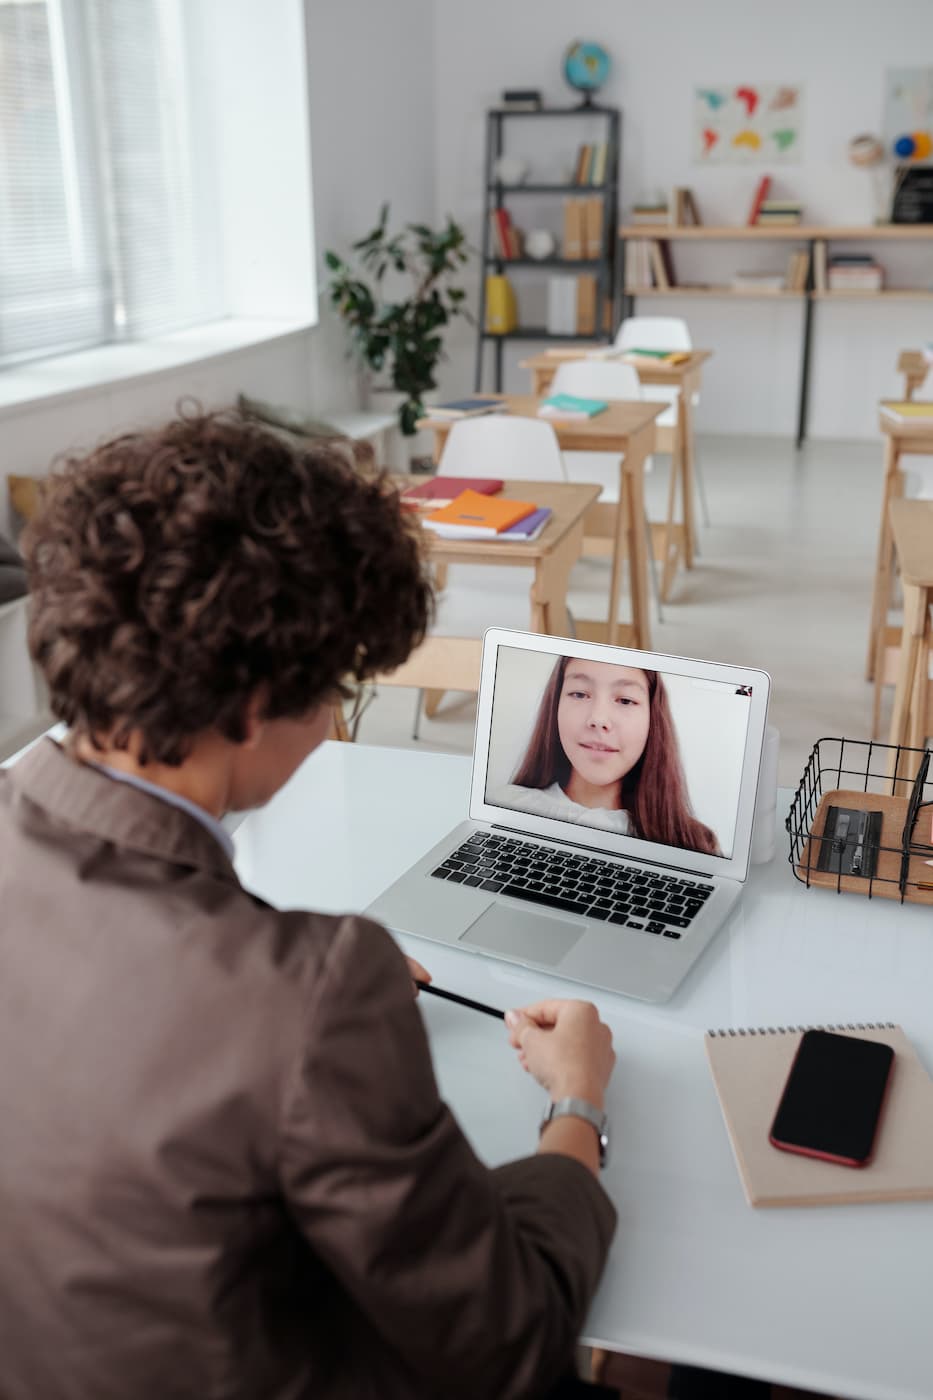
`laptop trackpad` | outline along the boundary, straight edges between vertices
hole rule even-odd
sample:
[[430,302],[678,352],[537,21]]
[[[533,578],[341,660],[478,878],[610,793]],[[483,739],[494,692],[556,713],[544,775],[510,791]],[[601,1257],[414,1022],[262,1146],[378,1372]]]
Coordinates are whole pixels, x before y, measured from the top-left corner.
[[461,937],[460,941],[506,956],[547,965],[557,965],[583,934],[584,930],[579,924],[545,914],[522,910],[494,903],[471,926]]

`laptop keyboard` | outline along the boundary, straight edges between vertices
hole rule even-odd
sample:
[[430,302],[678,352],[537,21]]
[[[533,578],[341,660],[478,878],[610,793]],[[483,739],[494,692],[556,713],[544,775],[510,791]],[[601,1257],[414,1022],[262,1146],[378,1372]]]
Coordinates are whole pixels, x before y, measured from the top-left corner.
[[713,886],[694,879],[614,862],[479,830],[449,856],[430,874],[453,883],[460,883],[565,912],[641,930],[673,939],[680,939],[712,893]]

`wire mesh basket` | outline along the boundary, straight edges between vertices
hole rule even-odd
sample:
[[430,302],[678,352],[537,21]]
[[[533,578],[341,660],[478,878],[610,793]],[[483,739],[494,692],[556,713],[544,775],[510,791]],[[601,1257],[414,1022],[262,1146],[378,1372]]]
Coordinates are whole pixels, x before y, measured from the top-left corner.
[[[795,877],[806,885],[933,904],[933,780],[929,776],[931,751],[904,746],[828,737],[815,742],[785,821],[790,843],[789,861]],[[847,839],[839,835],[839,811],[857,819]],[[853,836],[857,828],[863,845]]]

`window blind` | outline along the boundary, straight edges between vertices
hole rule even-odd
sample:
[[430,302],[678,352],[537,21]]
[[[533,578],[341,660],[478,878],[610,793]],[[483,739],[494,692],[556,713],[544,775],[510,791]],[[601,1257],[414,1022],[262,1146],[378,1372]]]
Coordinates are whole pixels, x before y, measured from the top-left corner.
[[216,318],[224,313],[208,122],[200,120],[183,0],[0,0],[0,364],[113,340],[144,338]]

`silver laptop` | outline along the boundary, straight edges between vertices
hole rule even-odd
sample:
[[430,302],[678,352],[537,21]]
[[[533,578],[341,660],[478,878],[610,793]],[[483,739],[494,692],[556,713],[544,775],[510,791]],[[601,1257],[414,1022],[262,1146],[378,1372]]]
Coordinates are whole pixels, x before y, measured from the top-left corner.
[[650,1001],[668,1000],[740,898],[747,875],[770,684],[767,673],[747,668],[491,628],[484,637],[469,815],[365,911],[394,930],[544,971],[573,981]]

